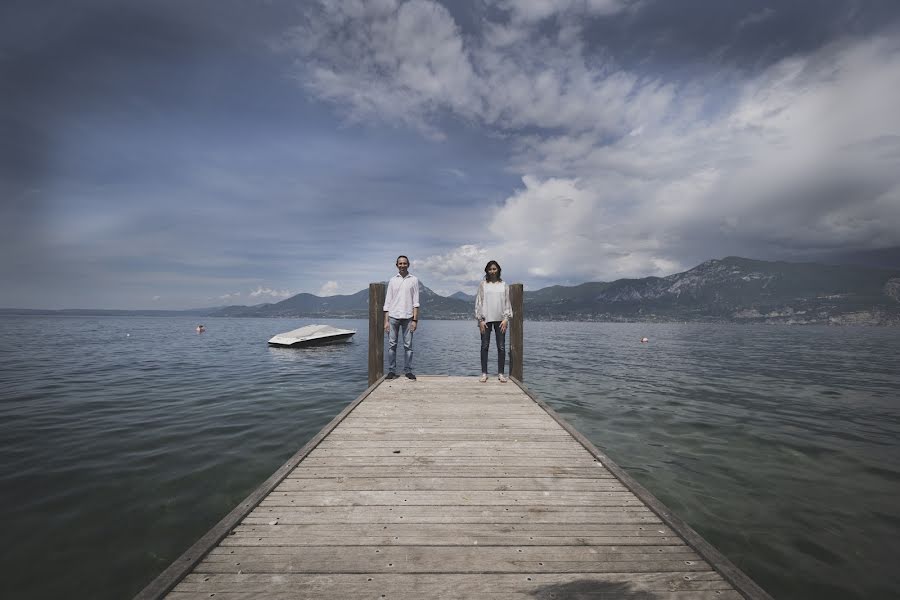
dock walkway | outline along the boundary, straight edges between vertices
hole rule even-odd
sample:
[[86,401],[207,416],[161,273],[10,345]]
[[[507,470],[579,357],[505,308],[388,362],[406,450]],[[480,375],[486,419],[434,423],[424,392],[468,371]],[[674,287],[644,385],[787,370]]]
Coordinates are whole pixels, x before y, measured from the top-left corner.
[[504,385],[493,379],[483,385],[473,377],[421,377],[417,380],[379,381],[353,403],[276,474],[142,593],[146,597],[235,599],[240,598],[404,598],[549,598],[703,599],[770,598],[765,593],[547,407],[514,380]]

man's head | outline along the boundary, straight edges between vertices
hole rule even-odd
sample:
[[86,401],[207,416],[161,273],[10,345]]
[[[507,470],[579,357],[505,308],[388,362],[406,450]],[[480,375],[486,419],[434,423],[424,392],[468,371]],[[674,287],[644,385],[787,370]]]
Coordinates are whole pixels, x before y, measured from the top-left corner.
[[407,256],[403,255],[397,256],[396,263],[399,273],[403,276],[407,275],[410,264],[410,262]]

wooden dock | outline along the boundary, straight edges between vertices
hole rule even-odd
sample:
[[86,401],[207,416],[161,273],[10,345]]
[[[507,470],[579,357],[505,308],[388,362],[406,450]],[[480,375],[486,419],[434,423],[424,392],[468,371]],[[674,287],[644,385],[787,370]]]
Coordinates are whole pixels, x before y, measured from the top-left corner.
[[137,598],[307,598],[314,599],[551,598],[696,599],[769,599],[768,595],[517,381],[479,383],[475,377],[419,377],[419,381],[378,379],[273,476],[145,589]]

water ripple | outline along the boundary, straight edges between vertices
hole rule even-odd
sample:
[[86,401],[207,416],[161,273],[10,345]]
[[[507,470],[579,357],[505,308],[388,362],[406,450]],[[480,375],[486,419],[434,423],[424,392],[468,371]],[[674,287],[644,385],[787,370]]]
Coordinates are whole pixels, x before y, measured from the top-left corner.
[[[900,378],[895,367],[900,344],[894,330],[869,328],[783,327],[528,322],[525,340],[525,376],[528,386],[776,597],[806,599],[900,597],[900,581],[893,563],[900,537]],[[360,331],[351,345],[297,350],[266,347],[270,335],[310,323],[305,320],[208,319],[206,334],[197,335],[187,318],[0,318],[0,493],[6,537],[22,543],[3,545],[3,561],[11,575],[5,585],[25,598],[55,598],[77,588],[91,598],[131,597],[284,462],[365,388],[367,322],[333,322]],[[424,322],[416,335],[416,369],[419,373],[478,375],[478,334],[471,322]]]

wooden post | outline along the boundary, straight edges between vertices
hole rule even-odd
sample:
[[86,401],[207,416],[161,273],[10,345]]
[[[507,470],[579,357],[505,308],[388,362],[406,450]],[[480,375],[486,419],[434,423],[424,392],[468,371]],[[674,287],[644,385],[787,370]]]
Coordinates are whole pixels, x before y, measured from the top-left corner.
[[513,313],[513,317],[510,322],[510,341],[509,345],[510,357],[509,374],[519,381],[523,381],[523,352],[524,312],[523,308],[524,302],[524,295],[523,284],[518,283],[509,285],[510,301]]
[[381,378],[384,373],[384,317],[383,310],[386,293],[386,287],[384,283],[370,283],[369,290],[369,335],[368,358],[368,385],[370,386]]

